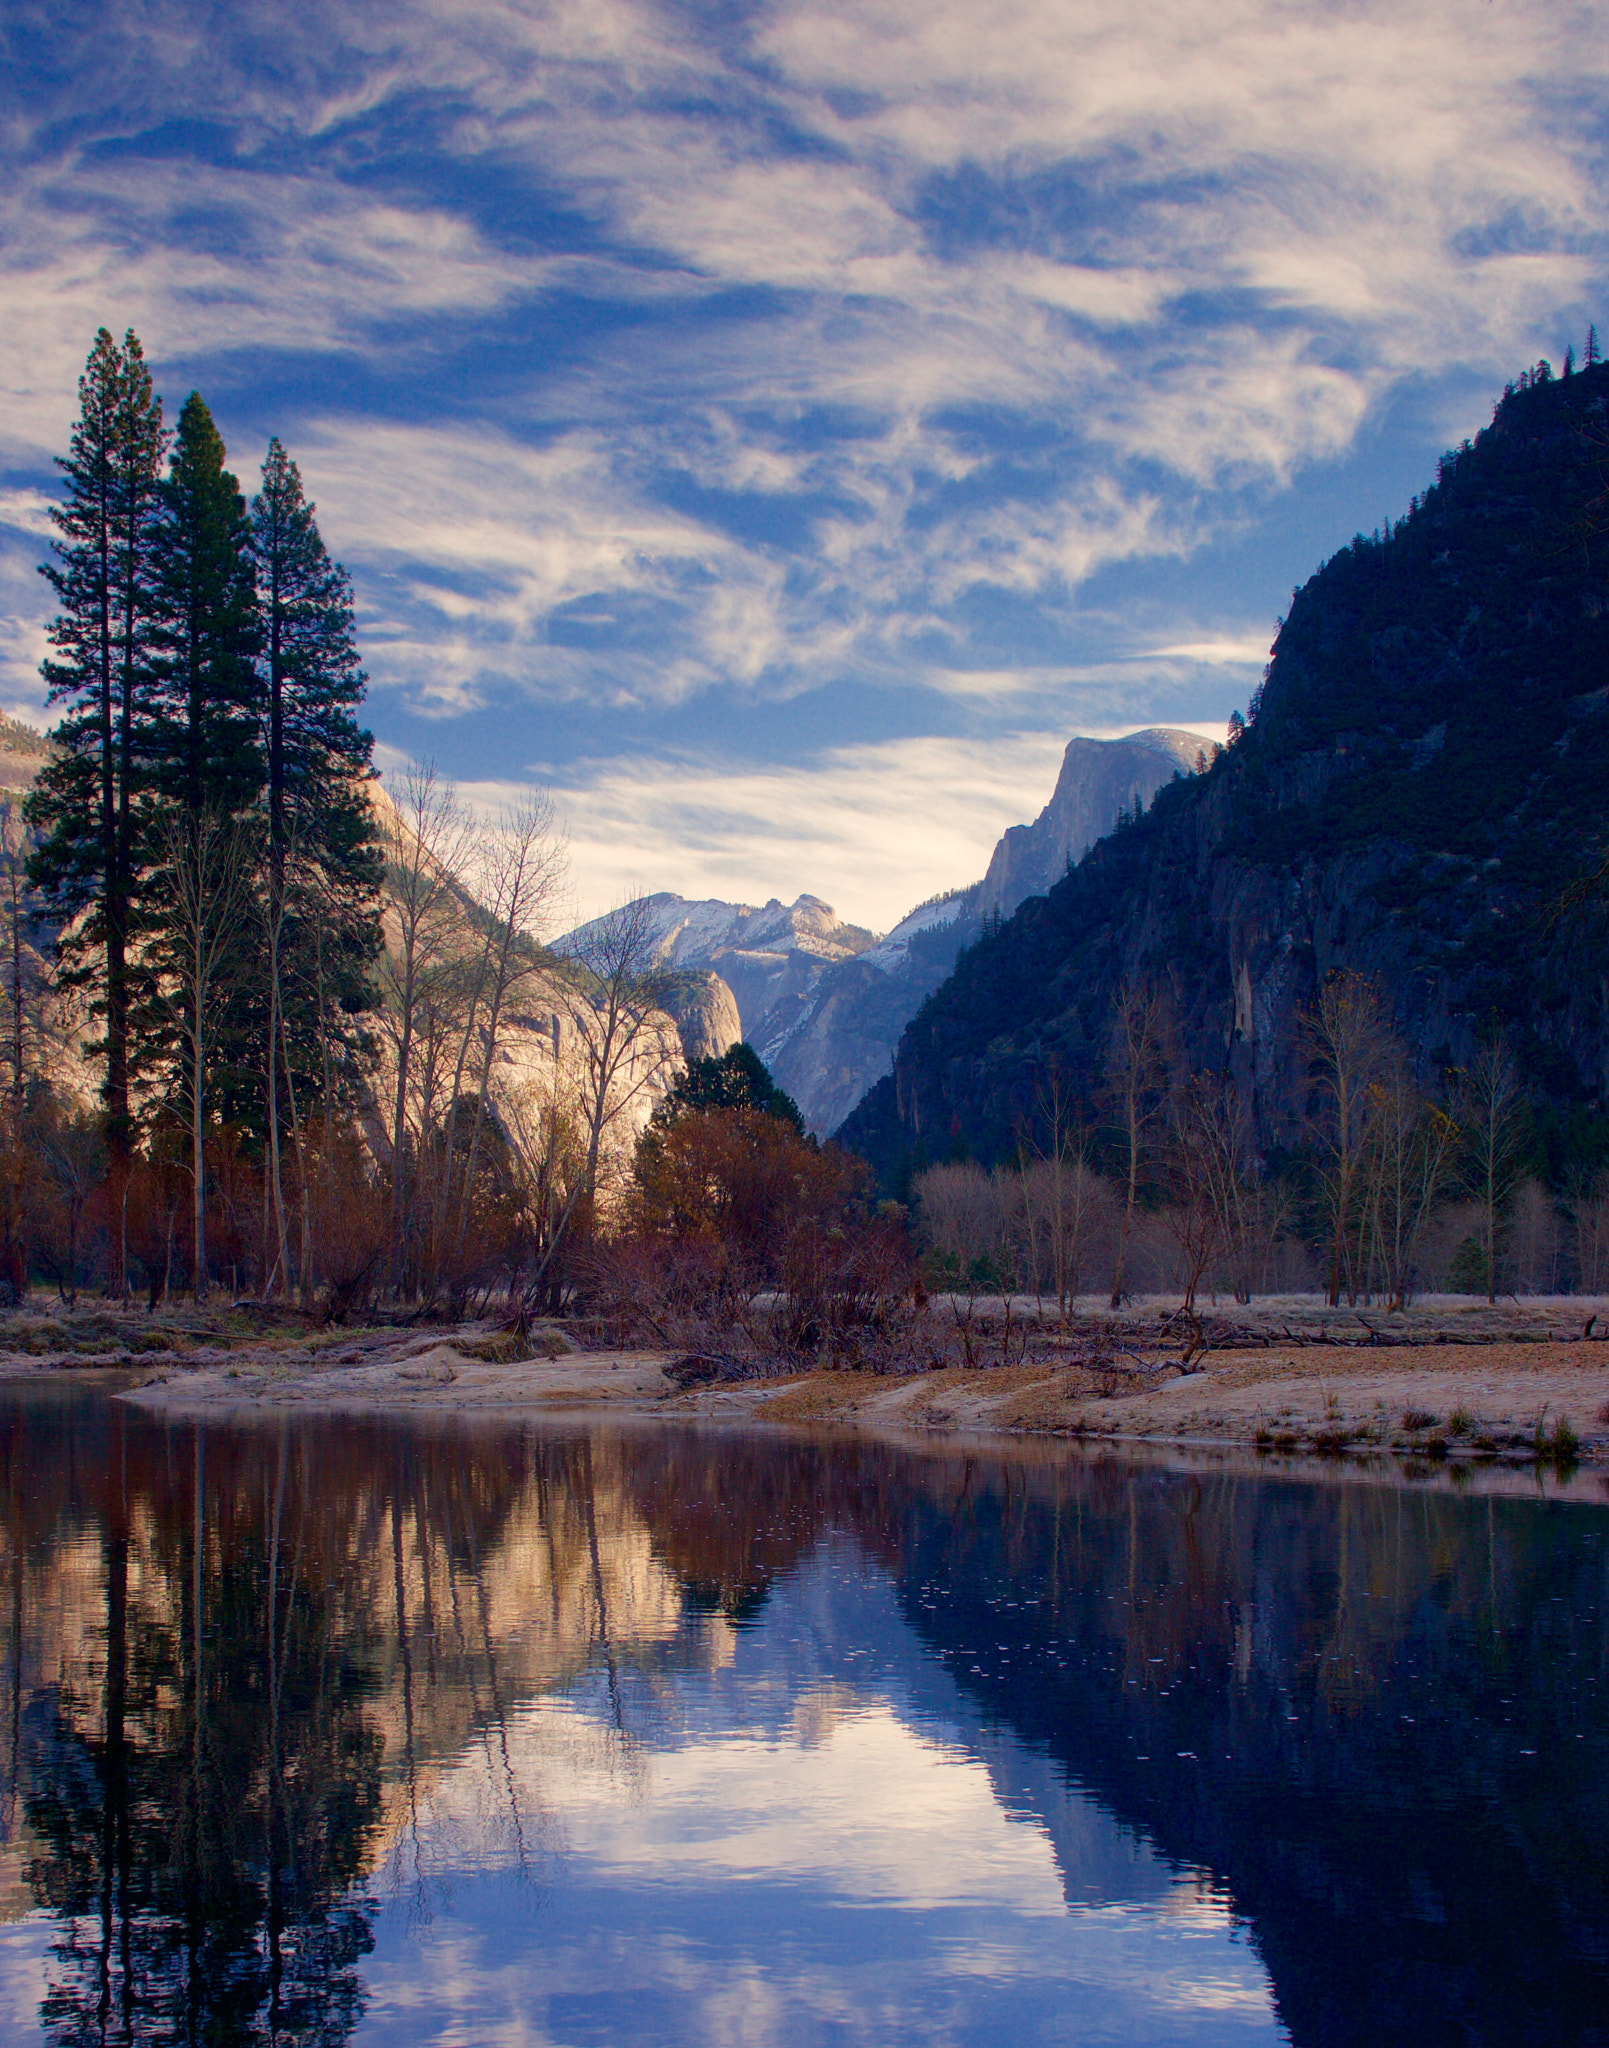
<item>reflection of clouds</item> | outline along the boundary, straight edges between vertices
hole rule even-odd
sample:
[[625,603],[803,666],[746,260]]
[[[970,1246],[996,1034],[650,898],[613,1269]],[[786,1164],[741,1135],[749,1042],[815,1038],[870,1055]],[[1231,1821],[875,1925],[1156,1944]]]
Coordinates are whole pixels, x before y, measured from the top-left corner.
[[1006,2025],[1014,2038],[1218,2041],[1276,2038],[1266,1981],[1254,1954],[1234,1936],[1227,1901],[1199,1875],[1176,1873],[1067,1781],[1063,1770],[1001,1729],[978,1726],[973,1706],[914,1641],[882,1579],[847,1544],[827,1544],[773,1591],[757,1626],[733,1637],[734,1663],[670,1676],[668,1692],[627,1708],[641,1770],[630,1779],[617,1768],[607,1697],[596,1685],[532,1701],[513,1715],[506,1735],[513,1782],[550,1816],[553,1853],[535,1884],[518,1868],[483,1758],[472,1750],[435,1777],[423,1833],[435,1876],[429,1925],[414,1912],[405,1881],[380,1919],[370,1977],[375,2038],[424,2041],[468,2025],[478,2039],[564,2040],[585,2031],[647,2040],[772,2042],[831,2037],[870,2042],[984,2038]]
[[50,1958],[57,1930],[41,1915],[27,1922],[0,1927],[0,2038],[19,2043],[36,2041],[39,2036],[39,2012],[50,1981]]
[[598,1868],[624,1876],[651,1870],[663,1881],[669,1864],[706,1883],[786,1874],[789,1882],[815,1884],[847,1900],[896,1902],[910,1911],[991,1901],[1016,1913],[1060,1914],[1066,1909],[1047,1840],[1039,1829],[1005,1826],[987,1772],[976,1759],[928,1740],[905,1726],[882,1702],[864,1701],[820,1742],[727,1738],[659,1752],[654,1757],[652,1808],[646,1819],[600,1805],[583,1851]]

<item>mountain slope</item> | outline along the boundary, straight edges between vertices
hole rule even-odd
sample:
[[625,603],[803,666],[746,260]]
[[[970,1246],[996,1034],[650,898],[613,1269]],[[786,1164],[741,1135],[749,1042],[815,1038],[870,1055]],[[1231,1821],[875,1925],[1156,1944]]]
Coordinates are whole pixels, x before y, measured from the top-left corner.
[[1193,773],[1217,750],[1214,742],[1160,727],[1109,741],[1076,737],[1068,743],[1053,796],[1033,824],[1010,827],[996,846],[984,880],[918,907],[870,951],[823,974],[806,1002],[773,1033],[761,1053],[816,1130],[831,1130],[890,1067],[903,1029],[927,996],[944,982],[964,947],[974,943],[989,923],[1050,886],[1126,813],[1141,808],[1176,775]]
[[1148,814],[1097,845],[1074,872],[972,948],[904,1032],[893,1073],[860,1104],[841,1132],[892,1176],[911,1156],[1007,1152],[1050,1059],[1087,1085],[1100,1071],[1119,985],[1138,977],[1168,992],[1183,1053],[1195,1068],[1228,1069],[1248,1092],[1266,1142],[1296,1138],[1309,1084],[1296,1033],[1298,1011],[1334,967],[1378,974],[1423,1069],[1466,1057],[1487,1025],[1509,1029],[1534,1090],[1561,1118],[1594,1119],[1609,1096],[1609,982],[1579,923],[1549,916],[1603,830],[1609,763],[1609,367],[1564,379],[1530,375],[1498,405],[1491,428],[1444,459],[1438,481],[1391,532],[1341,549],[1292,600],[1248,733],[1201,777],[1163,787]]

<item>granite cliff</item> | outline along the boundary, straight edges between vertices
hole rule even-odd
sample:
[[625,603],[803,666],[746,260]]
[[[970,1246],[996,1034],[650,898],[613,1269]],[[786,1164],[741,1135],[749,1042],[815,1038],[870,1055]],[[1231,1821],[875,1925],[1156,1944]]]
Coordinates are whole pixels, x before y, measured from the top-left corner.
[[1219,751],[1217,743],[1173,728],[1154,728],[1109,741],[1076,736],[1068,743],[1053,797],[1033,824],[1008,828],[996,847],[977,894],[978,914],[1009,916],[1028,897],[1046,894],[1093,844],[1112,830],[1119,816],[1143,809],[1176,774],[1200,772]]
[[781,1084],[804,1108],[812,1129],[831,1132],[890,1066],[905,1026],[927,997],[947,978],[961,952],[1002,916],[1051,887],[1088,848],[1113,830],[1121,816],[1137,814],[1176,776],[1194,774],[1217,750],[1216,743],[1173,729],[1152,729],[1111,741],[1076,737],[1068,743],[1053,797],[1032,824],[1010,827],[998,842],[983,881],[918,906],[876,946],[822,974],[808,999],[760,1049]]

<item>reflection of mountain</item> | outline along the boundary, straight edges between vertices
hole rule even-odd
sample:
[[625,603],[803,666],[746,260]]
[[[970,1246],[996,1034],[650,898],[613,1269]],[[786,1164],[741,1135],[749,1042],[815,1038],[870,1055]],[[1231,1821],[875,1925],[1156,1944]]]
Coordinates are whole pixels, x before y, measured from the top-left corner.
[[0,1407],[0,1630],[11,1709],[0,1761],[0,1851],[60,1926],[46,2030],[74,2040],[111,2011],[111,2031],[341,2040],[362,2014],[376,1890],[428,1877],[449,1814],[478,1770],[474,1826],[529,1870],[548,1840],[539,1726],[625,1770],[731,1747],[848,1743],[874,1709],[986,1770],[996,1805],[1044,1834],[1067,1900],[1180,1913],[1181,1872],[1248,1924],[1298,2046],[1598,2039],[1609,1958],[1604,1858],[1609,1737],[1599,1511],[1371,1487],[1164,1474],[1040,1450],[1009,1457],[657,1430],[396,1429],[346,1422],[192,1434],[83,1403]]
[[[1053,1837],[1071,1898],[1092,1874],[1063,1774],[1169,1860],[1213,1872],[1252,1929],[1299,2048],[1445,2041],[1511,2043],[1602,2039],[1609,1974],[1609,1788],[1601,1511],[1509,1501],[1422,1497],[1361,1483],[1318,1486],[1136,1473],[1121,1464],[1002,1464],[950,1454],[920,1457],[848,1444],[725,1451],[728,1498],[745,1497],[750,1460],[773,1524],[854,1527],[896,1566],[905,1615],[979,1717],[963,1738],[986,1757],[999,1729],[1014,1740],[990,1765],[1005,1799],[1028,1801]],[[658,1500],[674,1491],[663,1466],[691,1453],[660,1443],[640,1454]]]

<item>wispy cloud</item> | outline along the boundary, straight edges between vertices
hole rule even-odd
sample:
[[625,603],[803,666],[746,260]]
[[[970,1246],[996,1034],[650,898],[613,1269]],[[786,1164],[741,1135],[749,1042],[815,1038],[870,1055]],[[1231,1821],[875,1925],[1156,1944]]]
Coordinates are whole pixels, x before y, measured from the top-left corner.
[[[874,758],[930,793],[946,747],[1055,752],[1074,724],[1219,711],[1242,694],[1292,580],[1291,494],[1335,491],[1337,543],[1356,521],[1347,466],[1386,416],[1432,460],[1437,437],[1470,430],[1473,395],[1582,325],[1604,280],[1608,224],[1598,115],[1609,59],[1596,8],[1439,0],[1048,5],[1048,0],[783,0],[714,16],[651,0],[463,0],[450,10],[265,0],[248,18],[160,0],[37,43],[13,36],[1,123],[0,270],[20,345],[0,367],[3,683],[18,703],[40,640],[39,509],[93,327],[138,326],[175,400],[195,380],[215,399],[243,474],[270,430],[302,458],[332,543],[355,569],[377,722],[399,745],[426,732],[474,776],[489,768],[486,719],[565,715],[535,750],[556,761],[613,761],[588,788],[638,790],[633,756],[695,745],[718,702],[736,787],[816,791],[823,817],[855,821],[833,783]],[[646,795],[644,855],[740,876],[743,833],[722,828],[719,860],[697,842],[695,812]],[[788,872],[829,895],[837,840],[792,801],[744,828],[761,866],[781,815],[800,833]],[[890,841],[879,856],[920,895],[960,873],[961,848],[912,823],[921,874]],[[846,752],[845,693],[877,701],[881,752]],[[600,833],[586,856],[613,878],[634,858]],[[1000,718],[1041,720],[1041,738],[995,739]]]
[[[590,916],[637,887],[761,902],[774,895],[790,902],[804,887],[830,901],[844,918],[884,930],[927,893],[978,879],[1001,832],[1023,815],[1025,790],[1044,792],[1028,808],[1036,811],[1053,786],[1065,739],[1040,733],[1001,735],[984,751],[969,743],[926,738],[839,748],[793,768],[745,769],[722,762],[642,760],[581,765],[582,773],[558,781],[552,792],[569,834],[577,917]],[[517,796],[529,781],[514,777],[465,783],[463,795],[487,809]]]

